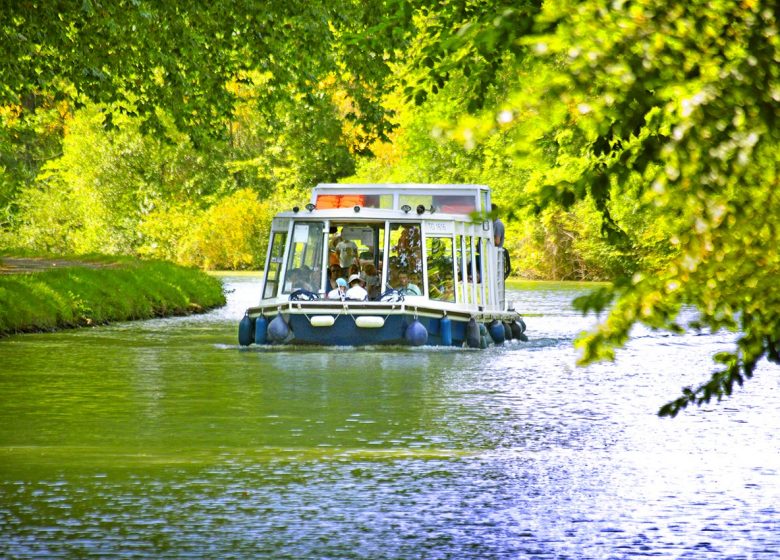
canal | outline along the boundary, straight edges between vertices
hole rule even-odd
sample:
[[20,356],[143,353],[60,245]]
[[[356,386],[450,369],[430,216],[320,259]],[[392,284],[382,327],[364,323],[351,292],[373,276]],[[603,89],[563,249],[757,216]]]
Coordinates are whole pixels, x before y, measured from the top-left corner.
[[685,386],[701,383],[712,368],[711,353],[728,347],[732,334],[674,336],[640,328],[615,362],[577,368],[572,339],[596,320],[576,313],[569,303],[584,288],[554,285],[510,293],[527,317],[529,341],[483,351],[427,349],[238,349],[236,328],[244,308],[256,302],[259,289],[255,277],[225,277],[229,305],[203,316],[154,320],[47,334],[16,336],[0,341],[0,558],[118,557],[305,558],[494,558],[585,559],[654,557],[775,559],[780,551],[780,368],[763,362],[752,380],[725,402],[690,410],[673,420],[657,418],[657,409]]

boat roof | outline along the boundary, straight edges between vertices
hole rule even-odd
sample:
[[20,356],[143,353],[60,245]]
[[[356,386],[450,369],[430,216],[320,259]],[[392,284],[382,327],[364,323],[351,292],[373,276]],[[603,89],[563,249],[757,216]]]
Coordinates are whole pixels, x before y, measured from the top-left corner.
[[422,208],[431,213],[465,216],[478,212],[486,213],[491,210],[490,191],[489,186],[477,184],[384,183],[368,183],[364,184],[348,183],[326,183],[317,185],[313,190],[310,203],[305,207],[309,212],[316,210],[327,215],[336,212],[368,210],[372,216],[390,212],[407,214],[413,209],[419,214],[423,213]]
[[313,190],[315,194],[319,192],[334,192],[339,191],[350,192],[355,191],[364,192],[385,191],[389,193],[403,191],[425,191],[438,192],[450,190],[457,192],[481,190],[490,191],[489,186],[478,184],[450,184],[428,183],[319,183]]

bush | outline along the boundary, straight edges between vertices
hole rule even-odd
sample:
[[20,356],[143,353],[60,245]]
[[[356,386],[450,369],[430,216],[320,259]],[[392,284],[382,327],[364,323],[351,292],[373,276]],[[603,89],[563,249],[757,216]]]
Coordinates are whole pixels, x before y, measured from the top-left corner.
[[203,213],[189,238],[183,239],[180,246],[178,258],[180,262],[209,269],[229,269],[233,270],[253,268],[260,268],[263,264],[273,212],[269,202],[259,201],[255,192],[250,189],[242,189],[222,199]]

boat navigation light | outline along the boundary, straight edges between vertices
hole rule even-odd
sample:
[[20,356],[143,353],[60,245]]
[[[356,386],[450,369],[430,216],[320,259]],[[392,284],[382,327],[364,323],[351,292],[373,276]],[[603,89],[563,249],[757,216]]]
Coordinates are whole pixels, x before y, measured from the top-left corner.
[[309,203],[304,207],[308,210],[306,211],[312,212],[315,208],[316,207],[313,203]]
[[411,210],[411,206],[404,204],[400,209],[406,213],[407,213]]
[[360,207],[359,205],[355,205],[353,209],[355,213],[361,212],[360,211]]
[[298,213],[300,209],[298,206],[294,206],[292,209],[292,210],[294,213]]
[[424,205],[420,204],[416,207],[416,211],[418,215],[420,215],[424,213],[426,209],[425,209]]

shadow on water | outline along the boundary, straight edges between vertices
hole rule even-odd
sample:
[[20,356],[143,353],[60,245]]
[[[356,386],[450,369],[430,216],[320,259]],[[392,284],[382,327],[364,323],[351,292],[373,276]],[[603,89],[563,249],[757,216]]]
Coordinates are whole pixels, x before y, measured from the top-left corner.
[[577,368],[573,339],[596,322],[571,309],[572,288],[512,291],[518,308],[528,312],[529,343],[513,342],[488,351],[392,348],[237,348],[237,321],[258,296],[257,279],[228,277],[229,305],[202,316],[120,324],[95,329],[13,337],[0,343],[0,556],[355,558],[629,558],[644,556],[699,558],[775,558],[780,547],[779,369],[762,363],[755,378],[725,403],[689,412],[672,421],[656,418],[657,408],[686,385],[702,381],[711,369],[710,355],[730,343],[729,335],[675,336],[640,330],[615,362]]

